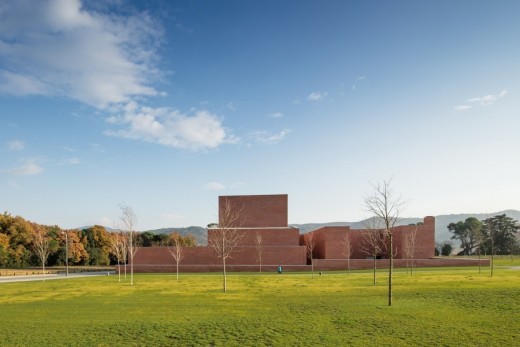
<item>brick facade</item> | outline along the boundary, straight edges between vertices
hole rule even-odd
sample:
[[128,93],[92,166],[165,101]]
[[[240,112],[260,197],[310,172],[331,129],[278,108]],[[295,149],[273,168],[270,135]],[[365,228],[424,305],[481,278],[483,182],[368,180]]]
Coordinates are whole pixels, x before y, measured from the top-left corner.
[[[282,265],[285,271],[302,271],[311,269],[307,262],[306,249],[298,228],[288,227],[288,195],[249,195],[245,196],[219,196],[219,222],[222,223],[222,212],[227,204],[234,211],[240,211],[239,221],[234,225],[225,225],[235,229],[243,235],[227,262],[228,271],[258,271],[259,264],[257,247],[255,243],[256,235],[262,235],[262,268],[266,271],[275,271],[278,265]],[[335,270],[344,269],[346,265],[346,257],[344,253],[344,237],[349,234],[352,246],[351,269],[372,268],[373,262],[363,250],[364,235],[368,230],[355,230],[345,226],[338,227],[324,227],[310,232],[314,234],[315,248],[313,254],[315,270]],[[444,260],[434,259],[435,229],[435,217],[425,217],[422,225],[400,226],[393,228],[396,267],[405,266],[405,237],[416,229],[415,266],[440,266],[449,264]],[[167,247],[140,248],[134,259],[134,271],[139,272],[175,272],[175,262]],[[199,246],[183,248],[183,258],[180,264],[180,271],[189,272],[222,271],[222,260],[218,258],[212,248]],[[472,261],[457,260],[453,265],[460,266],[477,264]],[[208,240],[215,236],[218,230],[210,228],[208,232]],[[385,267],[388,261],[378,260],[378,267]],[[383,250],[381,257],[386,259],[387,255]],[[487,263],[483,260],[482,265]]]

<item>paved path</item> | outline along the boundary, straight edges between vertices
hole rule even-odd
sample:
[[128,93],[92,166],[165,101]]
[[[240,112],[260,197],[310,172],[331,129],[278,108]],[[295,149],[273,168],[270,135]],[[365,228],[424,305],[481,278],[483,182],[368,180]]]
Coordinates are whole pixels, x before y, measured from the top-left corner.
[[[52,280],[69,279],[86,277],[95,276],[104,276],[111,275],[115,274],[115,271],[110,271],[85,272],[79,273],[69,273],[69,277],[62,273],[58,274],[49,274],[45,275],[45,280]],[[24,282],[29,281],[43,281],[43,275],[19,275],[17,276],[0,276],[0,283]]]

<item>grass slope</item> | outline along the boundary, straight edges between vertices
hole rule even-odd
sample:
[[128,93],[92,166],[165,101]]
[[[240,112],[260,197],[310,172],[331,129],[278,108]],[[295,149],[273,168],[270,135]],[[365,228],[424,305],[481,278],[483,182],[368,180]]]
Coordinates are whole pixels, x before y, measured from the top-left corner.
[[[394,275],[394,306],[387,308],[385,271],[379,274],[377,287],[372,286],[370,273],[329,273],[311,278],[310,274],[263,274],[231,274],[228,279],[229,290],[227,294],[221,293],[221,277],[215,274],[182,275],[178,282],[173,275],[136,275],[134,288],[127,282],[117,283],[117,276],[25,283],[0,284],[0,318],[3,330],[0,339],[1,346],[172,346],[302,346],[365,346],[369,345],[392,346],[474,346],[513,346],[520,342],[520,271],[502,266],[492,279],[486,271],[479,275],[476,268],[454,269],[421,269],[412,278],[401,270]],[[514,263],[501,259],[501,265],[520,265],[517,259]]]

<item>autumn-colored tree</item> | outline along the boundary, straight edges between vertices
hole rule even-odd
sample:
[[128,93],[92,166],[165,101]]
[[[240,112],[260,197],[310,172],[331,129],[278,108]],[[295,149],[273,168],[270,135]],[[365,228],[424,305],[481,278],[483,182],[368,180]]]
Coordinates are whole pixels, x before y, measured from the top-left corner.
[[[69,246],[69,262],[73,264],[80,265],[84,265],[88,263],[89,255],[86,249],[84,244],[81,239],[82,232],[77,230],[65,230],[67,233]],[[62,239],[65,236],[62,234]]]
[[82,230],[82,240],[89,255],[88,264],[91,265],[110,265],[110,259],[109,257],[111,245],[110,237],[106,230],[103,226],[96,225]]
[[8,237],[9,241],[9,246],[7,250],[7,267],[25,267],[31,265],[31,258],[32,254],[31,250],[32,244],[32,228],[29,222],[25,221],[21,216],[12,217],[9,213],[5,212],[4,214],[0,214],[0,232]]

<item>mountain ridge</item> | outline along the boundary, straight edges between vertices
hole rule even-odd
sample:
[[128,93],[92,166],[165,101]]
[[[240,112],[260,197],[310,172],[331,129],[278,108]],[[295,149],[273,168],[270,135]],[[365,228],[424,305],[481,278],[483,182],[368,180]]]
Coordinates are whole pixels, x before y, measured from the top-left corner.
[[[440,215],[435,216],[435,242],[451,241],[451,234],[447,228],[450,223],[454,223],[465,220],[466,218],[473,217],[482,220],[498,215],[505,214],[515,220],[520,220],[520,211],[511,209],[490,213],[464,213]],[[207,228],[198,226],[191,226],[187,227],[170,227],[146,230],[140,232],[151,232],[157,234],[167,234],[173,232],[177,232],[182,235],[192,234],[195,236],[198,245],[203,245],[207,244]],[[316,223],[306,223],[300,224],[292,223],[288,225],[299,228],[301,235],[325,226],[349,226],[353,229],[364,229],[368,219],[355,222],[338,222]],[[398,225],[406,225],[414,223],[422,222],[424,218],[405,217],[399,220]],[[111,228],[106,227],[107,231],[111,231]]]

